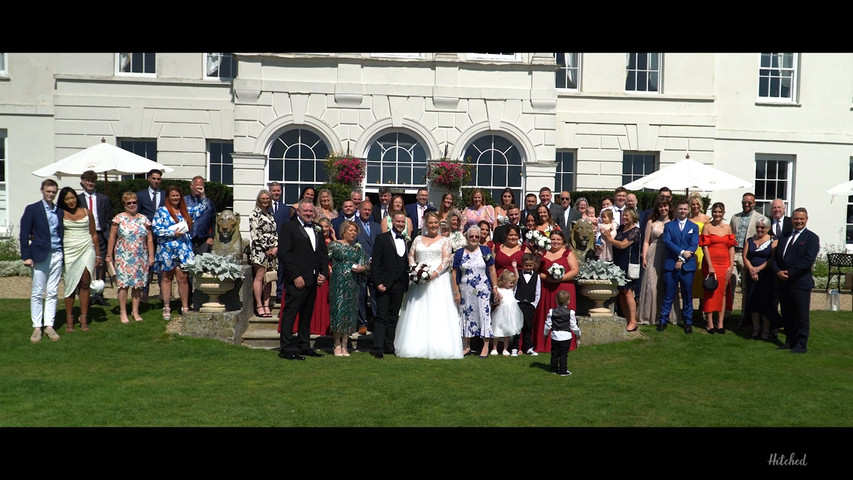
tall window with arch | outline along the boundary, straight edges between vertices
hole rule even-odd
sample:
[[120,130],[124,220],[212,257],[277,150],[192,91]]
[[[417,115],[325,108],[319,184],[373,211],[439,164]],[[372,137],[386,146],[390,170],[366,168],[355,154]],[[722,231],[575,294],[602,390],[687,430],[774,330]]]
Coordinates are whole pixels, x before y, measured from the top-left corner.
[[411,188],[426,186],[427,154],[422,142],[411,135],[401,132],[384,133],[371,143],[368,149],[366,161],[366,180],[365,189],[374,189],[384,185]]
[[315,187],[328,181],[328,173],[326,169],[325,162],[330,150],[328,144],[315,132],[306,128],[296,127],[287,130],[280,134],[271,144],[268,156],[268,165],[267,182],[276,181],[283,185],[282,201],[291,204],[297,202],[303,189],[308,186]]
[[522,186],[523,170],[523,164],[520,150],[510,139],[498,134],[486,134],[474,140],[465,150],[464,158],[469,160],[474,166],[469,187],[477,187],[489,191],[493,198],[499,198],[501,192],[508,186],[519,192]]

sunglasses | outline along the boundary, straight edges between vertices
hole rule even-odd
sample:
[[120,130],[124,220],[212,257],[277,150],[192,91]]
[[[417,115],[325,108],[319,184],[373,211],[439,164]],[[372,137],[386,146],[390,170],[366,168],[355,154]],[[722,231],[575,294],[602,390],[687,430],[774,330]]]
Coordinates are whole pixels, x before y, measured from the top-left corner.
[[125,205],[135,205],[139,202],[135,201],[128,201],[130,202],[126,202]]
[[571,199],[567,197],[566,197],[560,197],[561,202],[562,201],[567,201]]

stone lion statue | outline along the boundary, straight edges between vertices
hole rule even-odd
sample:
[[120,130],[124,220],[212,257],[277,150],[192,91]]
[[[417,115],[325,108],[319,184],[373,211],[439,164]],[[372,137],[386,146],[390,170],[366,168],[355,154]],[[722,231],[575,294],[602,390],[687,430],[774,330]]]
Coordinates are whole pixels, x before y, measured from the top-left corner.
[[578,259],[579,263],[584,263],[586,260],[595,258],[595,229],[591,222],[584,219],[576,221],[571,231],[571,236],[569,240],[571,248],[575,253]]
[[212,252],[223,256],[230,256],[237,260],[242,260],[243,256],[243,241],[239,231],[240,221],[240,215],[230,210],[225,210],[217,214],[216,218],[214,240],[212,248]]

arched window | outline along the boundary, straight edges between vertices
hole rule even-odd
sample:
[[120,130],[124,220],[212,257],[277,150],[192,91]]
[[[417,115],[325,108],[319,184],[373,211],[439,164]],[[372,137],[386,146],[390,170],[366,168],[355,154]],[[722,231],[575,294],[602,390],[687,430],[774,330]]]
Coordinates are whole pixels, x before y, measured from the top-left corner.
[[470,187],[477,187],[488,190],[493,198],[497,199],[504,188],[508,187],[518,190],[522,184],[522,161],[521,154],[517,146],[510,140],[500,135],[488,134],[475,139],[465,151],[464,157],[467,162],[469,158],[474,167],[472,174]]
[[315,132],[302,128],[293,128],[284,132],[271,143],[269,154],[267,181],[280,181],[283,186],[282,200],[286,203],[296,203],[303,188],[310,186],[315,187],[328,181],[328,174],[325,166],[325,162],[330,150],[326,142]]
[[393,132],[382,135],[372,142],[368,150],[365,189],[372,189],[384,186],[400,187],[413,190],[426,184],[425,178],[427,167],[427,155],[422,143],[411,135],[400,132]]

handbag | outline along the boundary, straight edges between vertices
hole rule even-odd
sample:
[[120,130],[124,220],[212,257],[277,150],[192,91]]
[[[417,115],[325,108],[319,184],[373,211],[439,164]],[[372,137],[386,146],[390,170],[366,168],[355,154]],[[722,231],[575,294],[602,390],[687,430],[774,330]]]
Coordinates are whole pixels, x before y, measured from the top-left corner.
[[716,289],[718,285],[717,279],[714,273],[709,273],[705,278],[703,282],[703,288],[706,290],[712,291]]
[[[636,280],[640,278],[640,273],[639,252],[637,252],[637,263],[632,263],[629,257],[629,262],[627,274],[627,278],[631,280]],[[635,241],[630,248],[631,248],[631,252],[629,254],[634,251],[636,246],[637,246],[637,242]]]

